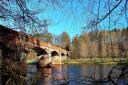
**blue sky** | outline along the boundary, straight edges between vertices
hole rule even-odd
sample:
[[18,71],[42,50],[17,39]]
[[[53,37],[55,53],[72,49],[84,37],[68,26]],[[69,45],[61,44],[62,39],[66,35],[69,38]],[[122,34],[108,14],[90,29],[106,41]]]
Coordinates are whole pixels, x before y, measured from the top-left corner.
[[[85,32],[89,30],[91,28],[86,29],[82,29],[82,28],[87,26],[88,25],[88,21],[94,18],[94,16],[89,13],[89,10],[91,10],[91,7],[88,7],[92,4],[91,0],[73,0],[73,2],[71,3],[61,2],[64,0],[58,0],[62,3],[62,7],[57,6],[54,8],[49,5],[47,7],[44,11],[43,9],[38,16],[41,19],[47,19],[51,21],[51,23],[48,27],[48,31],[53,34],[58,35],[59,35],[63,32],[67,32],[71,38],[72,40],[74,36],[77,35],[81,34],[81,32],[85,31]],[[118,10],[119,12],[119,6],[115,11],[114,9],[114,13],[110,15],[114,15],[115,16],[111,17],[111,20],[114,20],[118,18],[119,22],[116,25],[111,23],[111,28],[117,28],[115,27],[122,28],[128,27],[125,19],[123,15],[123,17],[120,17],[116,15],[113,14],[117,12]],[[29,3],[26,5],[32,10],[36,10],[36,7],[43,8],[45,6],[46,0],[44,0],[44,3],[40,3],[36,4],[34,3],[38,0],[30,0],[31,4]],[[110,28],[108,28],[108,18],[107,18],[102,22],[101,22],[99,27],[98,28],[102,30],[109,30]],[[103,1],[104,0],[101,0],[101,2],[100,15],[103,16],[109,11],[105,9],[102,9],[105,4]],[[97,14],[98,1],[100,0],[95,0],[95,6],[93,10],[94,14]],[[13,24],[10,22],[5,22],[1,20],[0,19],[0,23],[3,24],[9,23]],[[82,1],[82,3],[81,3],[77,1]],[[115,0],[111,0],[114,1],[115,3]],[[124,2],[121,3],[124,4]],[[128,12],[127,15],[128,17]],[[88,4],[89,3],[91,4]]]
[[53,21],[53,24],[49,26],[48,27],[48,31],[50,32],[58,35],[62,33],[63,32],[67,32],[70,36],[71,37],[75,36],[76,34],[80,34],[82,25],[80,24],[83,24],[79,22],[81,22],[81,19],[79,18],[82,18],[77,15],[73,16],[75,15],[71,15],[71,17],[68,17],[68,15],[65,16],[64,14],[60,13],[57,12],[57,13],[54,14],[54,13],[50,16],[54,16],[52,17]]
[[79,5],[77,2],[73,2],[71,6],[71,4],[66,4],[65,7],[63,7],[59,9],[47,9],[43,15],[41,16],[49,19],[50,19],[52,23],[48,26],[48,31],[53,34],[59,35],[63,33],[61,32],[67,32],[71,38],[72,39],[75,35],[79,35],[81,33],[82,29],[81,29],[83,26],[83,20],[84,20],[82,16],[84,15],[80,14],[83,12],[81,9],[80,3]]
[[[72,5],[71,3],[65,4],[63,8],[53,9],[50,8],[46,10],[44,14],[42,15],[43,17],[51,19],[52,23],[52,24],[48,26],[48,31],[54,34],[58,35],[65,31],[70,35],[70,36],[72,40],[74,36],[77,35],[81,34],[81,32],[86,31],[88,31],[88,29],[82,29],[82,28],[87,26],[89,20],[90,20],[95,16],[91,16],[91,14],[89,14],[89,12],[90,8],[86,8],[90,6],[86,4],[90,3],[91,4],[89,1],[91,0],[84,0],[86,1],[82,3],[78,3],[77,0],[73,0]],[[109,19],[107,18],[103,21],[102,21],[98,27],[98,29],[103,30],[108,30],[116,28],[123,28],[127,27],[127,24],[125,19],[124,16],[120,17],[116,15],[115,15],[117,11],[119,11],[120,6],[115,10],[113,11],[111,19],[113,21],[117,19],[120,21],[117,24],[111,23],[111,27],[109,28],[108,28],[109,26],[108,21]],[[108,11],[108,9],[103,9],[103,6],[106,4],[101,0],[100,13],[101,16],[104,16]],[[96,0],[94,9],[93,9],[95,14],[97,14],[98,0]],[[124,4],[124,2],[120,3],[123,4]],[[114,0],[112,1],[116,2]],[[112,3],[115,4],[117,3]],[[111,7],[112,9],[112,6]]]

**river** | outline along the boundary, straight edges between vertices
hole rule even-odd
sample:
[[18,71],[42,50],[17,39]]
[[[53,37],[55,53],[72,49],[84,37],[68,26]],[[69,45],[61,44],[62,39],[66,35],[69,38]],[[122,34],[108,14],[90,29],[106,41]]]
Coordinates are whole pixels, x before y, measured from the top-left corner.
[[[93,64],[70,64],[68,65],[55,65],[51,68],[43,68],[39,70],[40,69],[37,69],[35,65],[28,65],[28,75],[27,75],[29,79],[28,82],[27,80],[28,85],[32,85],[32,83],[29,83],[33,81],[32,78],[36,78],[33,80],[35,80],[34,85],[96,85],[94,84],[99,85],[113,85],[112,82],[108,81],[107,77],[110,72],[110,71],[114,65],[109,65]],[[126,80],[122,80],[119,85],[128,85],[125,83],[128,83]]]

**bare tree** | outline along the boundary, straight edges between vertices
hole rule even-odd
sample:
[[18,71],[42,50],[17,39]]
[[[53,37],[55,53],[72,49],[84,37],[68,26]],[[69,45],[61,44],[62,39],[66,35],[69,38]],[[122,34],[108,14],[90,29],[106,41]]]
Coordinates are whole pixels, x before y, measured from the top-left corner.
[[59,6],[60,2],[57,0],[35,0],[37,1],[33,0],[0,0],[0,16],[2,24],[4,22],[10,22],[7,24],[5,24],[9,26],[12,25],[14,26],[11,26],[17,29],[20,29],[22,31],[38,31],[36,32],[42,31],[42,30],[47,28],[47,27],[50,23],[48,19],[42,19],[44,18],[40,19],[40,18],[45,11],[45,10],[49,8],[49,6],[53,7],[54,8]]

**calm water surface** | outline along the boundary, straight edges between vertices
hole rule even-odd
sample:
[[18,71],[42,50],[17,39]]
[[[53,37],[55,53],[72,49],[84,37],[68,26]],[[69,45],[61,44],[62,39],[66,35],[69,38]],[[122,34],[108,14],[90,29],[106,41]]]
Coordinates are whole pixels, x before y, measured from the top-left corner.
[[[112,68],[115,65],[101,65],[85,64],[73,64],[69,65],[56,65],[51,68],[45,68],[38,70],[35,65],[28,65],[28,78],[30,78],[36,75],[40,76],[38,77],[40,78],[36,81],[36,85],[65,85],[65,83],[69,85],[86,85],[91,83],[89,82],[94,82],[95,79],[95,81],[100,80],[106,80],[106,78],[109,72]],[[104,83],[100,84],[101,85],[111,85],[109,84],[102,84]],[[29,82],[28,80],[28,84],[30,84],[31,80],[31,78]],[[126,85],[124,84],[119,84],[122,85]]]

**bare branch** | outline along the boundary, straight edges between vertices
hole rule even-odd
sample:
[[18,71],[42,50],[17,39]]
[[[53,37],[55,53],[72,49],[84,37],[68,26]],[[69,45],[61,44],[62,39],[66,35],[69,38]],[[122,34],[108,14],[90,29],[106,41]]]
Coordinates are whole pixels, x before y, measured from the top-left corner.
[[100,20],[96,23],[99,24],[101,22],[111,14],[120,4],[123,0],[120,0],[108,13]]

